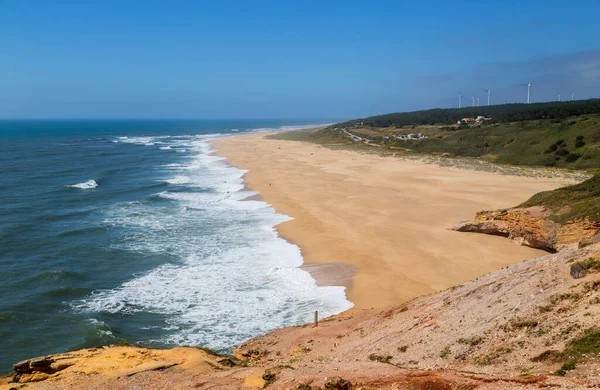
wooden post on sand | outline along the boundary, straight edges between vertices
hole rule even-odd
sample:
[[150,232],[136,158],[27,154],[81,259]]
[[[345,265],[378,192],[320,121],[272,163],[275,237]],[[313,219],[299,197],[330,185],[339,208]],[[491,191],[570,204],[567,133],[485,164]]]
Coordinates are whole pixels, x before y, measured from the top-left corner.
[[314,314],[314,327],[318,327],[318,311],[315,311]]

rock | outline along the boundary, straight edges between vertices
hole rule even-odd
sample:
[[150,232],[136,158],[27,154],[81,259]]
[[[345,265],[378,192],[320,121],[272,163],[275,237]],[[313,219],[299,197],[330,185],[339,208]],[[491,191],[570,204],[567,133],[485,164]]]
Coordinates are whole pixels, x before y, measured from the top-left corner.
[[600,233],[597,233],[592,236],[588,238],[584,239],[579,242],[579,248],[581,248],[600,242]]
[[228,367],[232,367],[236,366],[236,363],[230,358],[223,358],[225,359],[218,360],[219,365],[220,364]]
[[25,360],[14,364],[13,363],[13,368],[16,373],[29,373],[30,371],[29,360]]
[[478,212],[473,221],[464,222],[454,226],[452,230],[504,236],[527,246],[554,252],[570,247],[585,246],[600,240],[600,224],[587,218],[567,222],[561,225],[549,219],[551,213],[547,210],[539,207],[530,208],[489,211]]
[[32,371],[46,372],[51,371],[51,364],[55,362],[52,358],[46,357],[40,357],[42,358],[31,359],[29,362],[29,366]]
[[299,384],[293,389],[296,390],[312,390],[312,387],[310,385],[306,384]]
[[586,268],[582,262],[577,262],[572,264],[570,268],[570,272],[571,276],[575,279],[579,279],[584,277],[587,273],[587,269]]
[[270,370],[268,370],[262,375],[262,379],[267,383],[270,383],[274,381],[276,377],[276,374]]
[[41,372],[36,372],[36,373],[29,375],[25,375],[25,376],[21,378],[20,382],[22,383],[37,382],[43,381],[49,378],[50,376],[49,374]]
[[333,377],[329,378],[326,378],[325,383],[325,389],[328,390],[350,390],[352,385],[349,381],[345,380],[340,377]]
[[235,357],[241,360],[254,361],[258,361],[264,358],[268,355],[268,351],[266,351],[255,349],[250,349],[246,350],[241,347],[233,351]]

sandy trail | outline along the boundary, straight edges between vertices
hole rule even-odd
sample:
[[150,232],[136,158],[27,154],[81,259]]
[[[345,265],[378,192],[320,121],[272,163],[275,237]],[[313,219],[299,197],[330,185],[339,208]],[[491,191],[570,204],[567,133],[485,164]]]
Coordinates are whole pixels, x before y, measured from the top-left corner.
[[545,253],[515,244],[501,237],[455,232],[447,229],[459,221],[471,219],[478,210],[515,206],[537,192],[552,189],[568,184],[562,179],[556,179],[509,176],[496,173],[438,166],[417,161],[381,157],[331,149],[308,143],[265,139],[263,133],[225,138],[212,141],[218,155],[224,156],[236,167],[249,170],[245,177],[248,187],[259,192],[262,198],[273,206],[277,212],[291,216],[295,219],[280,225],[276,228],[283,237],[301,247],[306,264],[328,264],[327,269],[348,273],[341,267],[330,267],[331,263],[342,263],[355,267],[356,273],[352,277],[318,276],[319,280],[351,281],[346,296],[360,308],[378,307],[398,303],[466,281],[513,263]]

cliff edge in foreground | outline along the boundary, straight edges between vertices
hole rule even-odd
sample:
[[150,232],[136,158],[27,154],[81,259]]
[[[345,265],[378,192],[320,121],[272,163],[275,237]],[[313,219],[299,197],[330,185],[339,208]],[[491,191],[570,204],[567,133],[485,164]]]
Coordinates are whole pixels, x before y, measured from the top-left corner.
[[352,310],[324,320],[316,328],[311,325],[283,328],[246,342],[230,358],[194,348],[180,348],[165,350],[113,346],[73,352],[22,362],[15,365],[16,374],[3,378],[2,388],[45,389],[77,388],[96,389],[165,388],[233,389],[242,388],[302,389],[360,389],[434,389],[579,388],[600,386],[600,291],[600,244],[592,244],[583,248],[570,249],[525,261],[488,274],[467,283],[384,310]]

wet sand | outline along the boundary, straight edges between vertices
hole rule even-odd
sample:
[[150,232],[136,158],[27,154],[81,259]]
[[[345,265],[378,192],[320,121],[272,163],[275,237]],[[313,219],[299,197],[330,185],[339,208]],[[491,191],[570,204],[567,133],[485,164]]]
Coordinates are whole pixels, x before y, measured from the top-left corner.
[[447,229],[459,221],[471,219],[478,210],[509,207],[519,204],[537,192],[556,188],[566,184],[564,179],[535,178],[503,175],[496,173],[438,166],[417,161],[363,154],[341,150],[332,150],[310,143],[266,139],[264,134],[252,134],[212,140],[218,155],[226,157],[230,163],[239,168],[249,170],[244,179],[248,187],[260,193],[261,198],[272,205],[277,212],[288,215],[295,219],[276,226],[280,235],[301,247],[306,265],[302,266],[314,275],[319,284],[346,285],[348,298],[359,308],[379,307],[398,303],[461,283],[513,263],[546,253],[539,250],[520,246],[502,237],[456,232]]

